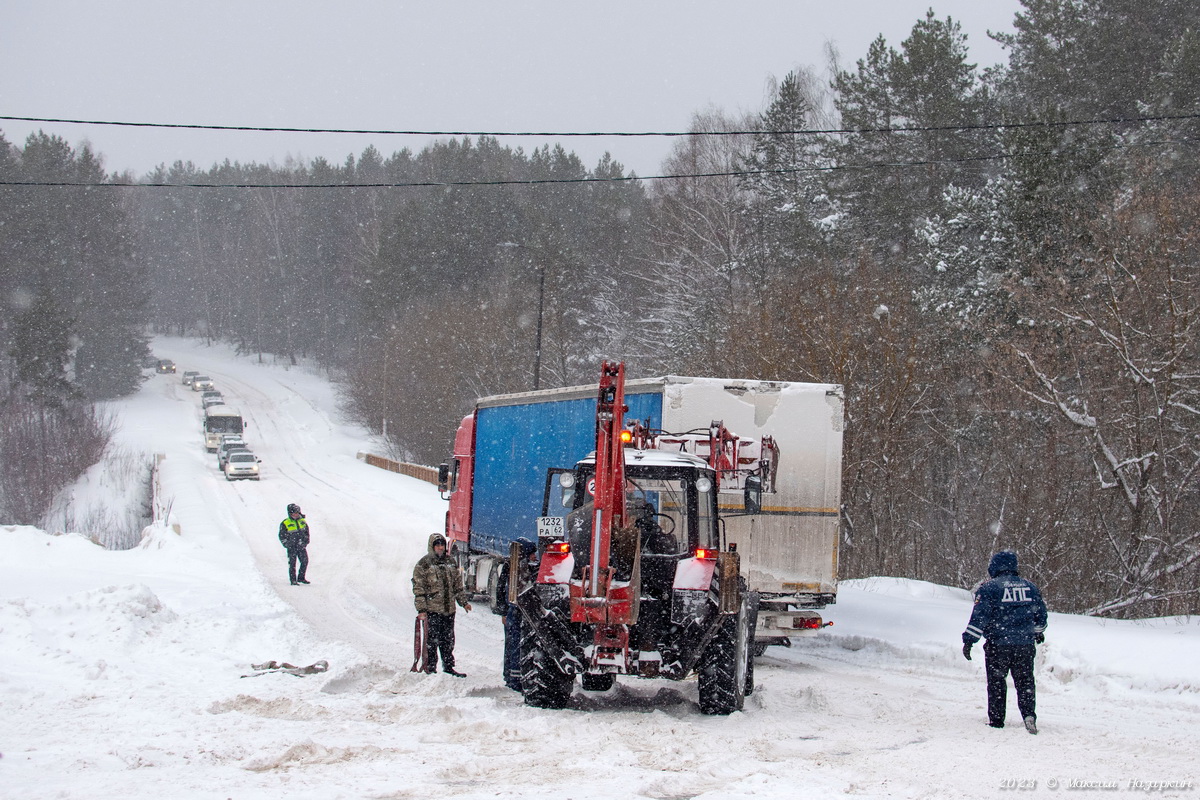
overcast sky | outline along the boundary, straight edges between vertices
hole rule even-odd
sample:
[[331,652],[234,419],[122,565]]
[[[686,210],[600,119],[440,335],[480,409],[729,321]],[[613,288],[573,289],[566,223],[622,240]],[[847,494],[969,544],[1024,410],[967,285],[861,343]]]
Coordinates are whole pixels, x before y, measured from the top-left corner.
[[[407,2],[290,0],[286,2],[197,0],[10,0],[0,18],[0,115],[143,122],[355,129],[542,131],[686,130],[694,112],[713,106],[733,112],[762,110],[770,80],[798,67],[823,68],[826,41],[837,46],[843,66],[853,65],[879,33],[896,49],[928,8],[961,21],[973,59],[982,66],[1005,60],[1003,52],[986,31],[1010,31],[1019,0],[605,0]],[[158,164],[190,159],[203,169],[224,159],[281,163],[289,156],[306,160],[321,156],[338,163],[372,142],[385,156],[404,147],[419,151],[428,138],[327,134],[194,132],[0,121],[0,131],[16,146],[37,128],[61,135],[74,145],[86,140],[104,156],[107,169],[143,174]],[[640,175],[655,175],[672,142],[665,139],[577,139],[558,140],[592,167],[605,150]],[[505,138],[504,143],[529,148],[540,142]]]

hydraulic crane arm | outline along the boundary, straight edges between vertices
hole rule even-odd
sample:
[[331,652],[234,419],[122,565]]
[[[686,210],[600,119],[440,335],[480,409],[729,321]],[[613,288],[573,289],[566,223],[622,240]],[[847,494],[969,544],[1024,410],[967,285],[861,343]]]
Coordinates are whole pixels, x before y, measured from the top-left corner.
[[592,531],[591,563],[587,595],[591,597],[604,597],[607,593],[613,529],[626,526],[624,445],[621,438],[626,408],[624,400],[624,363],[611,363],[605,360],[602,365],[596,412],[595,501]]

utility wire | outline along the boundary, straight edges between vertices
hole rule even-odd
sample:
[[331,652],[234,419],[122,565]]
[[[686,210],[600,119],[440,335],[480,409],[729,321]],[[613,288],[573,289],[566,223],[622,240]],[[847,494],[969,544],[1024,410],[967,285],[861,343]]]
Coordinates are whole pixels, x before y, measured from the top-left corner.
[[717,131],[515,131],[411,130],[328,128],[285,127],[145,122],[139,121],[92,120],[8,115],[0,115],[0,120],[62,124],[111,126],[145,128],[226,131],[377,135],[395,136],[550,137],[663,137],[777,135],[842,135],[888,133],[934,132],[1127,124],[1200,119],[1200,114],[1102,118],[1059,121],[1037,121],[931,126],[905,126],[861,128],[778,130],[752,129]]
[[[1055,155],[1058,151],[1040,150],[972,157],[858,164],[843,164],[762,170],[737,170],[718,172],[641,176],[567,178],[557,179],[518,179],[467,181],[424,181],[356,183],[176,183],[156,182],[136,183],[52,181],[16,181],[0,180],[0,186],[102,188],[272,189],[361,189],[506,186],[529,186],[553,184],[594,184],[731,177],[745,177],[875,169],[920,167],[938,165],[988,162],[1035,156]],[[1178,139],[1113,144],[1112,149],[1121,149],[1190,143],[1200,140],[1197,136]]]

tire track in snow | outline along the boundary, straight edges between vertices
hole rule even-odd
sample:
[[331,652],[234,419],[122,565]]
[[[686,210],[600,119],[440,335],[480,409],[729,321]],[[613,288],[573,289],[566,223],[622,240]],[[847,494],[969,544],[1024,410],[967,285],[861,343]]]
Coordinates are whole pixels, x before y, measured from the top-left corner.
[[[372,516],[389,519],[398,515],[394,501],[363,488],[361,480],[340,473],[342,468],[367,468],[347,453],[334,465],[321,452],[336,435],[334,423],[298,389],[280,378],[277,370],[261,369],[262,382],[252,383],[210,358],[180,354],[176,363],[202,362],[196,367],[212,377],[230,406],[239,409],[249,424],[245,435],[253,451],[263,459],[262,480],[230,482],[221,502],[242,510],[217,517],[241,532],[269,585],[324,637],[346,642],[373,658],[394,662],[411,650],[412,600],[401,566],[410,550],[392,536],[373,534]],[[285,552],[278,542],[275,529],[287,503],[299,501],[315,528],[309,549],[311,586],[289,586]],[[397,568],[392,580],[380,580],[379,564],[395,563]],[[256,518],[250,526],[245,525],[248,510]],[[247,366],[235,361],[230,366]]]

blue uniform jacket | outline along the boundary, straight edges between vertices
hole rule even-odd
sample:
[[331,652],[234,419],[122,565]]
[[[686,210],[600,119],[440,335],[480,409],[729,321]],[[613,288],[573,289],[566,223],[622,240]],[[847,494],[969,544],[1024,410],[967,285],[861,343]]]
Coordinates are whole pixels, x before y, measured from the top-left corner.
[[1047,610],[1039,589],[1031,582],[1018,576],[1017,555],[1011,551],[1002,551],[993,556],[989,565],[990,580],[982,584],[975,594],[975,605],[968,625],[962,636],[964,644],[973,644],[983,637],[992,645],[1034,645],[1036,637],[1043,633],[1047,624]]

